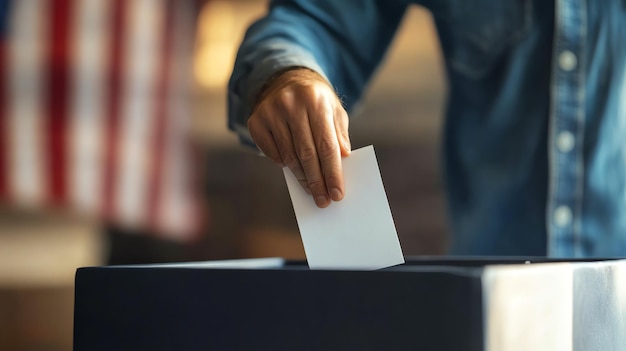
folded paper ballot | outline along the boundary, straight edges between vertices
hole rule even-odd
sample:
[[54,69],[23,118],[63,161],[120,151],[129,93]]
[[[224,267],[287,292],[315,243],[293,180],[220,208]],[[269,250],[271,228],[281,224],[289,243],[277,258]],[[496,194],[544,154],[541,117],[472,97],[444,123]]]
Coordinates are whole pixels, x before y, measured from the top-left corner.
[[350,156],[343,159],[343,169],[345,182],[344,199],[338,202],[333,202],[327,207],[322,209],[317,207],[312,197],[304,191],[288,167],[283,169],[300,231],[308,263],[311,269],[352,269],[373,270],[404,263],[404,259],[382,181],[373,147],[371,145],[351,152]]

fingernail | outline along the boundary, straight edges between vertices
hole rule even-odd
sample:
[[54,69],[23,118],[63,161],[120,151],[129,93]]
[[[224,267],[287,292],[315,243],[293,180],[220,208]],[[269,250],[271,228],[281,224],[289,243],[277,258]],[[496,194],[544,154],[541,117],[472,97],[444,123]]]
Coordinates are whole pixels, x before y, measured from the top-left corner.
[[328,199],[324,196],[318,196],[315,198],[315,202],[318,207],[322,208],[327,206],[328,204]]
[[330,193],[333,201],[340,201],[342,198],[342,192],[337,188],[333,188]]

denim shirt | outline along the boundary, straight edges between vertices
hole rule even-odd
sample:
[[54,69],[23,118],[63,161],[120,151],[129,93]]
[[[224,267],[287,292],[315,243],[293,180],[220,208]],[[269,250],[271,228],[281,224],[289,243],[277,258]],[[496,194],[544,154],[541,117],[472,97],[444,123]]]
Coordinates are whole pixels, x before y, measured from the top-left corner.
[[288,66],[304,66],[317,71],[332,83],[350,111],[362,96],[364,89],[383,57],[409,5],[419,4],[431,11],[441,43],[449,88],[443,139],[444,172],[453,241],[450,250],[452,254],[543,255],[569,257],[626,256],[626,0],[428,0],[418,1],[384,0],[276,0],[271,2],[269,13],[250,27],[239,51],[229,86],[229,127],[239,133],[242,142],[254,145],[245,126],[256,96],[273,74]]

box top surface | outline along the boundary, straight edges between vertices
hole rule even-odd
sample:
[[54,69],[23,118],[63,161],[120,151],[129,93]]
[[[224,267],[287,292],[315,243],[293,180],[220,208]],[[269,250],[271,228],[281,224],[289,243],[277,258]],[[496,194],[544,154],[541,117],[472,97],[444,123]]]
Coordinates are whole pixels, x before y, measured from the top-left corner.
[[[480,275],[485,268],[495,266],[517,266],[521,267],[529,265],[563,263],[571,263],[575,264],[599,262],[606,263],[621,260],[617,258],[569,259],[562,259],[539,257],[472,257],[468,256],[448,257],[434,257],[407,257],[404,264],[377,270],[377,272],[447,272],[466,275]],[[132,269],[169,270],[174,269],[181,270],[269,270],[292,271],[310,271],[305,260],[286,260],[282,258],[255,258],[253,259],[244,259],[192,262],[156,264],[106,266],[78,268],[80,270],[127,270]],[[358,270],[337,268],[339,269],[317,270],[320,271],[356,271]]]

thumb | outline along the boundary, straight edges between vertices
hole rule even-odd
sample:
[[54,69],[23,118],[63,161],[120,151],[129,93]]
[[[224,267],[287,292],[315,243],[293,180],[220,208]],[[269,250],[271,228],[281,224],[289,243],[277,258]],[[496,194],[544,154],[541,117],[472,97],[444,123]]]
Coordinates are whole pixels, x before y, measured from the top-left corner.
[[342,157],[346,157],[350,155],[351,151],[351,146],[350,139],[348,131],[349,127],[349,118],[346,111],[342,107],[338,107],[334,118],[335,124],[335,128],[340,147],[341,155]]
[[342,157],[346,157],[350,155],[351,151],[351,146],[349,137],[347,133],[347,132],[343,135],[344,136],[339,138],[340,142],[341,148],[340,146],[341,151],[341,155]]

